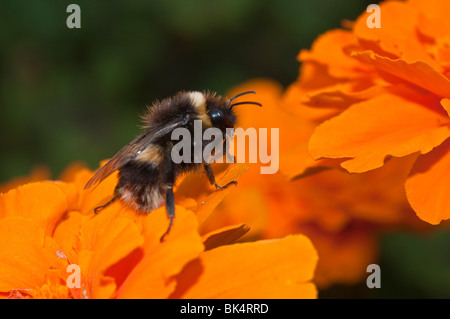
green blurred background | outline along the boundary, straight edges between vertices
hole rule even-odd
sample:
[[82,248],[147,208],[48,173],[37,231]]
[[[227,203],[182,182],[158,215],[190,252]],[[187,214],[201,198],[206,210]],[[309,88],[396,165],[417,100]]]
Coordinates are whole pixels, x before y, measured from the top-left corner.
[[61,1],[1,0],[0,5],[0,66],[1,150],[0,181],[5,181],[15,176],[27,174],[36,163],[44,163],[50,167],[55,176],[72,161],[81,160],[95,168],[100,160],[109,157],[138,133],[138,115],[157,98],[164,98],[180,90],[209,89],[223,94],[232,87],[254,77],[269,77],[286,85],[296,80],[299,65],[295,58],[300,49],[309,47],[318,34],[339,26],[342,19],[355,19],[371,1],[352,0],[343,2],[333,1],[271,1],[267,0],[185,1],[78,1],[81,11],[81,29],[70,29],[66,26],[67,6],[75,1]]
[[[139,132],[137,115],[142,113],[146,105],[157,99],[166,97],[180,90],[199,90],[208,89],[222,94],[235,85],[256,77],[268,77],[287,85],[296,79],[299,67],[296,56],[300,49],[309,47],[318,35],[330,29],[338,27],[343,19],[353,20],[364,11],[369,4],[379,1],[348,0],[344,1],[327,0],[273,1],[265,0],[123,1],[43,1],[1,0],[0,5],[0,150],[0,183],[17,176],[28,175],[35,165],[42,164],[49,166],[55,178],[70,163],[81,160],[94,169],[102,159],[109,157]],[[384,237],[382,241],[382,289],[369,290],[364,284],[350,287],[338,286],[322,292],[320,297],[450,297],[450,260],[449,235],[445,233],[426,239],[408,234],[398,234]],[[66,27],[67,5],[77,3],[81,8],[81,29],[70,29]]]

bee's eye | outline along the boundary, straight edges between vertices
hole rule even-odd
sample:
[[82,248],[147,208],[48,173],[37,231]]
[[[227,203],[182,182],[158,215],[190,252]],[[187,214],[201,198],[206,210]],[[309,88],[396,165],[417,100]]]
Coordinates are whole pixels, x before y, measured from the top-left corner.
[[214,126],[222,126],[224,125],[226,120],[224,115],[222,111],[220,109],[214,108],[215,109],[211,109],[209,113],[210,118]]

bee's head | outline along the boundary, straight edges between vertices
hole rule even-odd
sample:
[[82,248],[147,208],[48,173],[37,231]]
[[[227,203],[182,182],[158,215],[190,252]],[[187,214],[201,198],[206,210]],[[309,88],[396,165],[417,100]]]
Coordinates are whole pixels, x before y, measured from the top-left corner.
[[213,127],[216,127],[223,131],[227,128],[234,128],[236,121],[236,116],[233,110],[233,106],[244,104],[253,104],[257,105],[262,106],[260,103],[256,102],[247,101],[232,103],[235,99],[243,95],[251,93],[255,94],[256,92],[252,91],[248,91],[239,94],[230,99],[225,98],[211,94],[205,94],[206,106],[208,117]]

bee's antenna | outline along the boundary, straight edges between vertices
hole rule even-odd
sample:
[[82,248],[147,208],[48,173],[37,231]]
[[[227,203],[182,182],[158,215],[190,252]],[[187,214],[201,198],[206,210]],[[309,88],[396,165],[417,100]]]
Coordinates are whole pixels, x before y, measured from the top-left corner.
[[261,107],[262,107],[262,104],[261,104],[257,102],[247,101],[243,101],[245,102],[241,102],[235,103],[231,105],[230,106],[230,110],[233,106],[245,104],[250,104],[257,105]]
[[229,100],[229,104],[230,103],[235,99],[243,95],[250,94],[250,93],[255,94],[257,93],[254,91],[245,91],[247,92],[243,92],[236,95]]
[[[239,102],[232,104],[230,104],[229,108],[232,109],[233,107],[233,106],[245,104],[250,104],[257,105],[261,107],[263,105],[257,102],[245,101],[243,102]],[[235,99],[243,95],[250,94],[256,94],[256,92],[254,91],[247,91],[236,95],[229,100],[229,104],[230,103]]]

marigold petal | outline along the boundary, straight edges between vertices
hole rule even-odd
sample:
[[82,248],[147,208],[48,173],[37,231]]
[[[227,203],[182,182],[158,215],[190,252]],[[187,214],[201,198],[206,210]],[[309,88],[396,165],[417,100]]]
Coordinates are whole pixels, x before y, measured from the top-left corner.
[[59,181],[54,181],[53,183],[57,186],[66,194],[68,205],[67,211],[78,210],[79,206],[79,191],[76,186],[72,183],[68,183]]
[[60,278],[61,273],[57,270],[64,270],[67,264],[66,260],[58,258],[57,252],[60,248],[54,240],[50,237],[46,236],[44,230],[36,223],[23,217],[11,216],[0,220],[0,242],[5,243],[0,251],[0,292],[7,292],[13,290],[26,290],[35,289],[46,283],[47,279],[52,278]]
[[[293,85],[288,89],[284,98],[281,97],[282,89],[278,83],[266,80],[253,80],[245,83],[237,88],[233,89],[234,93],[250,90],[256,90],[255,100],[261,103],[263,107],[255,110],[251,108],[242,108],[238,110],[239,125],[245,128],[255,128],[258,133],[261,128],[271,133],[272,129],[278,129],[279,137],[277,143],[273,145],[278,147],[279,154],[279,171],[289,176],[295,176],[311,165],[320,165],[307,153],[306,142],[313,130],[314,126],[312,122],[308,122],[305,118],[304,109],[299,110],[302,92],[299,92],[298,87]],[[268,148],[272,148],[272,141],[267,135]],[[260,168],[269,164],[258,161]],[[258,135],[259,143],[263,141],[261,135]],[[303,117],[296,117],[297,111]],[[249,148],[247,144],[246,153],[249,154]],[[294,156],[288,156],[291,152],[295,152]],[[270,152],[271,156],[275,156],[271,149]],[[274,165],[274,160],[272,159],[270,165]],[[317,113],[323,114],[323,109]],[[314,112],[318,109],[311,108]],[[329,110],[325,112],[329,115]]]
[[55,225],[68,209],[69,204],[69,200],[66,193],[62,189],[62,184],[57,184],[53,182],[37,182],[24,185],[12,190],[5,194],[0,194],[0,219],[9,216],[20,216],[31,219],[44,229],[49,236],[53,231]]
[[354,78],[363,75],[367,76],[372,71],[371,68],[352,58],[347,55],[342,48],[354,41],[354,35],[349,31],[337,29],[326,32],[318,37],[315,41],[310,51],[302,50],[298,55],[297,59],[302,62],[308,62],[313,61],[327,66],[327,70],[332,77],[340,79]]
[[368,265],[377,261],[378,251],[378,247],[373,234],[370,228],[360,225],[357,227],[351,227],[343,232],[333,233],[325,232],[319,229],[305,227],[303,230],[304,234],[308,236],[315,246],[320,257],[315,274],[314,280],[319,288],[324,289],[335,283],[355,284],[361,281],[361,279],[367,276],[366,270]]
[[[288,132],[295,141],[291,145],[286,147],[280,154],[280,167],[279,172],[289,179],[296,179],[294,178],[309,176],[332,167],[339,167],[340,160],[314,160],[308,151],[308,141],[316,126],[316,121],[323,117],[327,118],[332,114],[336,114],[337,109],[332,108],[332,112],[329,108],[310,107],[300,103],[301,98],[306,94],[300,90],[298,85],[291,85],[286,91],[283,104],[287,111],[296,113],[291,117],[293,122],[295,122],[295,132]],[[272,125],[269,121],[266,125]]]
[[63,251],[70,263],[78,264],[78,255],[77,253],[81,248],[80,238],[79,238],[81,226],[83,220],[83,216],[77,211],[72,211],[65,215],[63,220],[60,221],[54,230],[53,237],[61,246],[62,251]]
[[440,103],[447,113],[447,114],[450,118],[450,99],[446,98],[442,99],[441,99]]
[[[233,89],[230,95],[248,90],[254,90],[257,92],[251,100],[261,103],[263,107],[257,108],[245,107],[237,108],[236,112],[238,116],[238,126],[244,129],[252,128],[256,129],[259,140],[261,137],[259,133],[261,128],[269,130],[267,136],[268,142],[268,152],[270,152],[270,135],[272,128],[279,128],[279,136],[278,145],[280,153],[298,143],[296,136],[299,128],[298,120],[289,112],[285,110],[281,97],[283,91],[281,85],[273,81],[267,80],[253,80],[245,83]],[[247,144],[245,148],[247,155],[249,152],[249,148]],[[260,158],[256,161],[261,164]]]
[[[310,106],[302,102],[306,99],[306,94],[311,91],[304,88],[300,81],[291,85],[287,88],[283,97],[284,102],[282,106],[291,115],[291,120],[295,122],[295,121],[300,120],[309,124],[306,126],[311,126],[317,122],[331,117],[338,114],[341,110],[340,108],[332,107],[326,107],[324,104],[320,107],[316,107]],[[297,129],[301,129],[303,126],[297,124]]]
[[240,225],[235,225],[224,227],[208,233],[202,236],[203,243],[205,247],[205,251],[224,245],[230,244],[232,243],[247,233],[251,228],[245,224],[238,224]]
[[421,28],[417,28],[417,32],[428,37],[433,39],[437,39],[447,37],[450,32],[450,22],[447,14],[450,10],[449,2],[438,0],[431,0],[427,1],[419,0],[408,0],[411,6],[415,7],[419,13],[417,24]]
[[[229,192],[234,185],[231,185],[225,189],[211,193],[208,197],[204,200],[196,211],[198,220],[200,224],[210,215],[217,206]],[[218,179],[217,183],[220,185],[225,185],[232,181],[237,181],[241,175],[245,173],[250,167],[246,164],[236,164],[231,166],[229,170],[221,177]]]
[[[344,83],[340,83],[315,90],[307,92],[302,98],[302,102],[307,105],[317,107],[322,107],[324,106],[328,108],[332,107],[337,108],[341,108],[346,107],[362,100],[352,95],[354,88],[354,83],[348,82]],[[358,89],[360,90],[363,88],[359,87]],[[371,82],[370,85],[374,85]]]
[[[376,54],[372,51],[365,51],[363,52],[353,52],[352,56],[361,61],[369,64],[380,70],[396,77],[408,83],[411,83],[419,87],[423,88],[440,97],[446,97],[450,96],[450,80],[443,75],[440,70],[434,68],[428,64],[421,61],[408,62],[403,59],[393,59]],[[391,81],[398,82],[398,79],[391,79]]]
[[[80,190],[80,211],[84,214],[93,213],[94,208],[103,204],[110,200],[113,196],[115,187],[117,184],[117,172],[113,173],[105,179],[99,184],[86,190],[84,188],[87,182],[92,176],[93,173],[86,169],[80,171],[75,177],[74,182]],[[117,205],[115,203],[111,205]]]
[[87,169],[85,164],[81,162],[73,162],[63,170],[64,171],[60,174],[58,179],[65,182],[69,183],[73,183],[77,178],[77,177],[80,172],[87,171]]
[[441,73],[442,68],[430,57],[417,32],[417,18],[419,11],[413,6],[406,2],[386,1],[380,5],[382,28],[368,28],[367,23],[367,17],[373,13],[364,12],[355,23],[353,33],[357,38],[359,43],[367,48],[375,50],[379,54],[385,56],[402,58],[406,62],[422,61]]
[[136,265],[118,290],[116,298],[167,298],[175,288],[175,282],[172,277],[180,272],[186,263],[198,257],[203,250],[203,245],[197,230],[198,224],[194,213],[183,208],[177,205],[175,211],[175,218],[173,226],[169,234],[165,237],[165,241],[161,243],[160,238],[167,228],[168,224],[168,219],[163,208],[154,211],[145,218],[143,222],[143,230],[145,239],[144,246],[144,254],[140,262]]
[[317,298],[317,293],[315,285],[311,283],[317,261],[317,254],[309,239],[301,235],[293,235],[282,239],[258,241],[258,242],[234,244],[220,247],[207,251],[198,259],[188,264],[176,278],[177,282],[177,289],[170,297],[175,298],[303,298]]
[[401,157],[417,152],[424,154],[430,151],[450,136],[450,129],[447,124],[448,119],[420,103],[395,95],[386,94],[370,100],[353,105],[338,116],[318,126],[310,139],[309,150],[312,156],[317,159],[322,157],[341,158],[351,158],[340,165],[350,172],[365,172],[382,166],[386,157],[391,156]]
[[35,290],[31,293],[32,298],[37,299],[69,299],[71,298],[71,294],[69,289],[66,283],[64,282],[63,284],[57,283],[47,283]]
[[111,209],[104,211],[100,214],[90,217],[89,220],[82,224],[80,231],[80,236],[81,248],[79,253],[78,260],[81,269],[86,272],[86,277],[90,279],[89,285],[91,289],[90,297],[95,298],[110,298],[116,287],[116,284],[113,277],[104,275],[106,271],[115,264],[143,245],[144,240],[138,225],[131,219],[124,217],[115,217],[115,212]]
[[449,182],[450,176],[449,170],[450,164],[450,140],[448,140],[428,154],[420,156],[415,163],[405,184],[406,192],[409,201],[412,207],[417,214],[419,218],[431,224],[438,224],[443,220],[450,219],[450,186]]
[[[264,194],[258,188],[253,186],[249,181],[250,180],[259,185],[264,185],[259,178],[260,174],[252,174],[250,172],[241,178],[239,188],[232,189],[229,194],[220,204],[215,210],[200,226],[200,234],[212,233],[220,228],[243,223],[251,226],[247,236],[256,236],[267,227],[267,205],[265,202]],[[277,178],[281,176],[276,174]],[[267,176],[274,176],[272,175],[264,175]],[[270,177],[268,180],[272,180]]]

